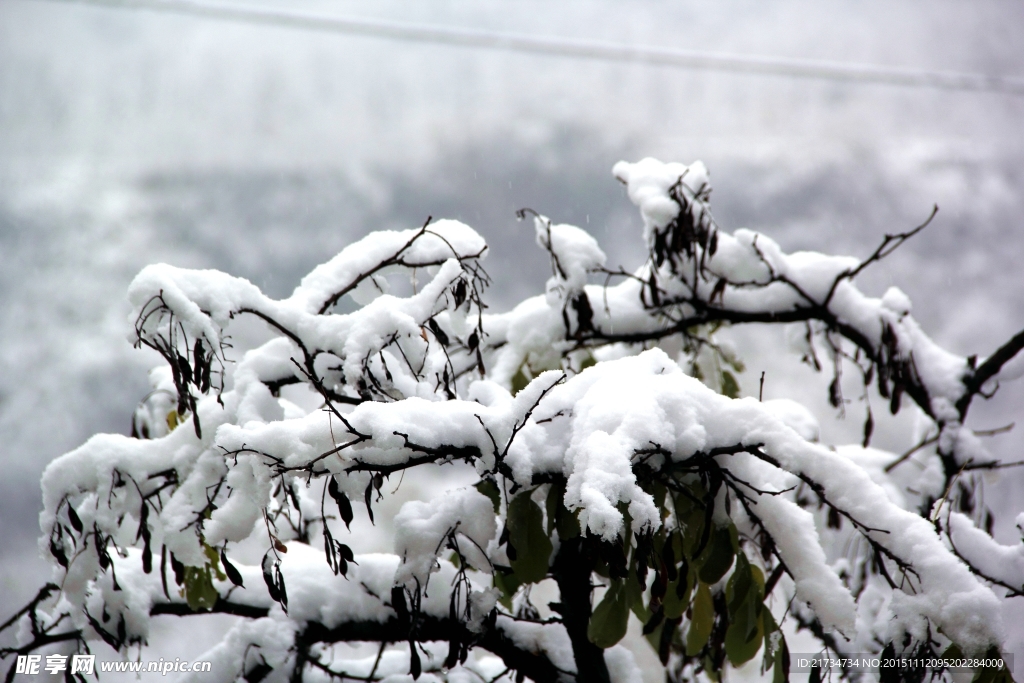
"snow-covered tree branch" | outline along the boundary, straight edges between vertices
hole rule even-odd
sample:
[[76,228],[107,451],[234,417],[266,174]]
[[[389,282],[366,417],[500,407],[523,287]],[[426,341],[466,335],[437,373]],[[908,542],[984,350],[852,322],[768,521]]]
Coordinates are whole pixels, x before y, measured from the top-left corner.
[[[990,517],[973,501],[977,472],[999,469],[964,423],[973,399],[1024,373],[1024,330],[986,358],[956,356],[935,344],[912,318],[909,298],[894,286],[878,299],[861,292],[854,279],[928,225],[886,237],[865,260],[805,252],[787,254],[767,236],[747,230],[722,231],[712,218],[706,169],[647,159],[613,169],[642,214],[648,260],[635,270],[614,269],[592,235],[525,209],[553,266],[544,292],[499,315],[485,308],[487,244],[471,227],[446,219],[407,231],[372,233],[311,272],[287,299],[273,300],[249,282],[223,273],[150,265],[131,284],[135,341],[165,358],[132,422],[132,437],[102,434],[53,462],[44,473],[41,547],[54,564],[51,582],[1,629],[19,627],[18,643],[0,652],[6,658],[59,644],[83,650],[99,639],[123,654],[149,641],[151,616],[224,613],[239,620],[207,654],[216,680],[429,680],[637,681],[632,655],[620,643],[634,614],[672,681],[708,676],[761,657],[762,673],[789,680],[787,633],[805,628],[830,651],[986,655],[1002,646],[1001,599],[1024,595],[1024,545],[1002,546],[991,537]],[[809,366],[832,373],[828,401],[843,407],[842,369],[860,374],[866,407],[862,443],[825,446],[809,411],[793,401],[738,397],[740,360],[720,338],[724,326],[756,323],[790,326]],[[473,484],[405,505],[395,517],[393,554],[364,553],[349,528],[358,515],[372,520],[407,475],[445,466],[471,476]],[[872,448],[871,391],[895,414],[910,400],[927,425],[904,456]],[[244,316],[265,322],[271,339],[234,359],[228,327]],[[374,656],[347,657],[337,643],[378,643]],[[304,387],[319,407],[303,408],[286,395]],[[544,583],[556,599],[534,604]]]

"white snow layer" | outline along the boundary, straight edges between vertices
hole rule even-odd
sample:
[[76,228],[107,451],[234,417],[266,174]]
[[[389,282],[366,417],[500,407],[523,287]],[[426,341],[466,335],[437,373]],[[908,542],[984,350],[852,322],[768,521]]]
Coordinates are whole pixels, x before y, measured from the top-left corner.
[[1024,541],[1012,546],[1005,546],[997,542],[987,533],[977,528],[969,517],[957,512],[949,512],[948,521],[950,540],[957,552],[967,559],[987,577],[1012,587],[1016,590],[1024,590]]
[[[633,357],[602,363],[558,385],[547,372],[514,399],[489,407],[466,401],[433,402],[414,399],[388,404],[364,402],[346,416],[356,430],[370,436],[366,446],[342,450],[320,461],[326,469],[339,474],[358,463],[395,464],[419,455],[394,433],[406,429],[411,441],[421,446],[468,445],[480,448],[480,466],[490,467],[495,456],[485,426],[501,444],[534,401],[539,403],[522,426],[507,457],[520,484],[529,485],[532,475],[552,470],[568,477],[565,503],[591,532],[611,539],[624,531],[618,504],[628,504],[633,531],[660,526],[660,515],[649,495],[637,486],[631,467],[636,452],[657,444],[679,461],[722,447],[744,445],[761,449],[778,467],[747,453],[715,456],[719,464],[762,491],[783,490],[797,473],[819,483],[829,500],[870,530],[869,537],[915,570],[914,591],[893,598],[894,613],[908,627],[927,617],[949,637],[971,651],[1000,640],[999,601],[944,547],[929,522],[896,506],[867,473],[848,458],[806,440],[753,399],[728,400],[686,375],[664,352],[654,349]],[[185,481],[153,523],[155,543],[165,540],[183,561],[201,560],[194,535],[174,533],[206,506],[206,489],[224,475],[236,483],[222,509],[236,496],[268,496],[259,481],[269,475],[269,459],[257,453],[278,454],[288,463],[308,461],[331,448],[335,426],[323,412],[300,419],[221,426],[214,442],[231,452],[245,443],[251,452],[236,461],[219,448],[204,448],[191,430],[180,428],[161,440],[143,441],[110,435],[98,437],[51,465],[44,478],[47,507],[42,523],[48,528],[58,501],[69,494],[85,523],[118,532],[120,515],[137,511],[138,499],[129,487],[111,491],[114,468],[140,482],[169,461],[177,461]],[[851,635],[854,628],[854,601],[825,558],[811,515],[784,497],[749,490],[757,514],[773,536],[794,579],[798,597],[809,602],[823,623]],[[425,575],[437,566],[436,551],[442,535],[453,528],[485,549],[496,530],[489,500],[469,489],[446,497],[437,505],[407,504],[396,520],[401,569],[387,571],[387,584]],[[81,596],[98,569],[91,553],[78,555],[64,581],[67,594]],[[302,586],[309,572],[330,574],[321,554],[307,551],[309,562],[298,566],[302,551],[289,555],[285,568],[297,567],[289,585]],[[321,579],[314,579],[316,609],[334,609]],[[257,519],[239,513],[244,522],[230,534],[235,538],[253,530]],[[212,424],[215,398],[202,402]],[[110,508],[93,504],[97,494],[112,501]],[[345,603],[333,615],[353,614],[355,608]]]

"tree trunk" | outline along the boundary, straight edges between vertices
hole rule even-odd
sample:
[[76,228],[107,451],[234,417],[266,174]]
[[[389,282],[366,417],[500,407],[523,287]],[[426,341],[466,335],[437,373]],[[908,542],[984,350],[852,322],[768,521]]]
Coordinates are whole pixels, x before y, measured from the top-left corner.
[[577,670],[577,681],[590,683],[611,683],[602,649],[590,642],[587,631],[591,615],[591,576],[596,554],[581,536],[563,541],[556,557],[552,570],[560,592],[560,603],[551,606],[559,612],[572,644]]

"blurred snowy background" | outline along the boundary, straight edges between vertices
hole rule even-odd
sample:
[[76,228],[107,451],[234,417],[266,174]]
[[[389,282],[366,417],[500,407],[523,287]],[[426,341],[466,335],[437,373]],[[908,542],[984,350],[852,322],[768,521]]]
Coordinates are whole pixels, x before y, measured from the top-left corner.
[[[147,372],[157,359],[130,347],[125,289],[136,272],[150,262],[219,269],[249,278],[273,295],[286,295],[304,273],[371,229],[419,226],[427,216],[461,218],[490,241],[491,304],[497,311],[542,290],[549,268],[528,224],[517,224],[513,210],[524,206],[592,230],[615,264],[633,268],[641,262],[638,216],[609,172],[614,161],[652,156],[685,162],[702,159],[712,171],[714,213],[723,230],[748,227],[770,234],[788,250],[815,249],[866,256],[884,235],[920,224],[937,202],[941,213],[926,231],[861,280],[871,293],[896,284],[910,295],[924,329],[955,352],[987,354],[1024,325],[1024,96],[724,73],[395,41],[41,0],[0,0],[0,618],[24,601],[48,576],[36,548],[40,472],[49,461],[99,431],[128,432],[131,410],[148,389]],[[1017,76],[1024,71],[1024,4],[1015,0],[781,1],[770,5],[752,0],[499,2],[486,0],[253,2],[260,7],[695,50]],[[749,369],[742,382],[753,393],[761,370],[768,371],[767,395],[808,398],[822,417],[825,441],[859,441],[859,411],[835,423],[821,379],[772,355],[752,355],[753,343],[777,337],[756,329],[737,336]],[[999,458],[1021,459],[1024,389],[1010,385],[971,413],[977,429],[1018,421],[1019,429],[989,441]],[[987,489],[989,503],[1002,512],[1024,510],[1023,476],[1011,473]],[[875,443],[897,450],[905,449],[904,422],[881,424]],[[1012,515],[996,531],[1003,543],[1015,540]],[[1024,657],[1024,637],[1018,629],[1010,648]]]

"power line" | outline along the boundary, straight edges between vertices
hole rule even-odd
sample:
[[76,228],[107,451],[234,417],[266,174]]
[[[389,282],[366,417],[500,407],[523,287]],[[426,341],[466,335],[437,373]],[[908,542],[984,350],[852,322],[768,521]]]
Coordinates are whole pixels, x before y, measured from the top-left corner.
[[796,77],[835,81],[1024,95],[1024,78],[969,73],[943,72],[874,65],[761,56],[714,53],[663,47],[641,46],[564,37],[544,36],[435,25],[405,23],[374,19],[335,17],[198,0],[52,0],[62,2],[117,8],[147,10],[238,22],[407,41],[606,61],[642,63],[682,68]]

